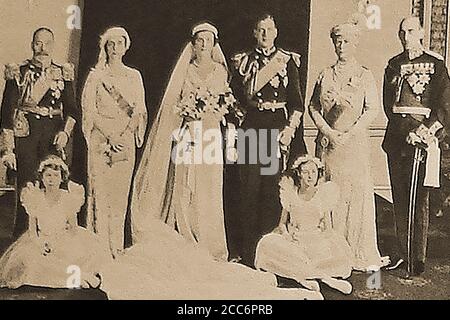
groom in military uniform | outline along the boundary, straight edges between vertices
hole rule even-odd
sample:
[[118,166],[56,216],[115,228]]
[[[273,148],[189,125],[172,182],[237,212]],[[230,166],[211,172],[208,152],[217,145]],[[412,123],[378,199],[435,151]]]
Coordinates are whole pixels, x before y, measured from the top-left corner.
[[[54,63],[52,57],[54,42],[54,34],[49,28],[40,28],[34,32],[31,45],[34,57],[20,64],[7,64],[5,70],[6,83],[1,106],[1,113],[0,126],[3,137],[3,144],[1,148],[1,155],[3,163],[11,170],[17,171],[17,193],[30,181],[35,181],[39,162],[45,157],[51,154],[56,154],[66,160],[65,148],[72,133],[75,124],[80,115],[76,103],[73,86],[74,74],[74,68],[72,64],[59,65]],[[28,218],[23,207],[19,204],[17,209],[14,236],[18,238],[28,227]]]
[[[303,123],[304,103],[300,90],[299,70],[301,61],[299,54],[284,50],[275,46],[275,41],[278,35],[278,31],[273,16],[266,15],[259,19],[254,30],[254,35],[257,41],[257,46],[253,51],[236,55],[233,59],[235,73],[232,82],[233,90],[246,114],[238,135],[239,168],[240,184],[239,190],[240,196],[240,208],[239,212],[240,230],[233,242],[238,242],[238,253],[234,256],[240,256],[243,263],[253,267],[257,243],[263,235],[272,231],[278,224],[282,210],[279,200],[279,189],[278,185],[281,173],[295,155],[307,153],[303,137]],[[266,159],[262,159],[263,154],[270,158],[270,169]],[[249,138],[251,145],[245,145]],[[257,134],[252,139],[252,131]]]
[[[422,45],[424,31],[420,24],[419,19],[410,17],[403,20],[400,25],[399,36],[404,48],[403,52],[390,60],[385,71],[384,88],[384,108],[389,121],[382,147],[387,154],[393,196],[395,225],[398,245],[398,256],[392,260],[394,268],[407,261],[410,275],[419,275],[424,272],[426,254],[429,219],[429,189],[439,187],[439,163],[440,159],[439,143],[450,130],[450,80],[443,58],[434,53],[425,51]],[[415,218],[412,222],[413,228],[408,227],[409,205],[414,205],[414,199],[410,199],[411,182],[414,158],[418,154],[415,150],[420,147],[424,149],[421,154],[425,155],[419,168],[417,176],[417,195],[415,201]],[[414,235],[410,242],[410,260],[408,260],[408,239],[410,235]]]

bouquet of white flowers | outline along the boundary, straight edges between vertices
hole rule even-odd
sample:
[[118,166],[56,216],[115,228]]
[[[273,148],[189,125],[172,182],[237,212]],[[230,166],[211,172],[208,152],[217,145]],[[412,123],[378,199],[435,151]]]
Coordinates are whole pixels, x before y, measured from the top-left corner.
[[200,120],[207,114],[214,117],[219,121],[224,120],[225,115],[229,114],[231,110],[235,109],[236,100],[229,86],[220,91],[222,92],[214,92],[206,88],[199,87],[188,95],[184,96],[176,106],[176,113],[187,120]]

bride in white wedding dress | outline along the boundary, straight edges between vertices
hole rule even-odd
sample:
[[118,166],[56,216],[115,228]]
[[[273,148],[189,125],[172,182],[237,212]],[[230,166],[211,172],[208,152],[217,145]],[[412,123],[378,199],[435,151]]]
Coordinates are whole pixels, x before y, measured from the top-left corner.
[[[201,121],[209,127],[220,128],[220,124],[230,110],[230,95],[226,62],[217,40],[218,30],[207,22],[195,27],[192,32],[193,40],[187,44],[171,76],[160,108],[149,135],[148,141],[134,182],[131,206],[132,232],[134,245],[103,269],[101,289],[112,299],[220,299],[224,300],[237,299],[322,299],[321,293],[300,289],[278,289],[275,276],[269,273],[254,270],[239,264],[226,262],[226,247],[223,217],[222,180],[223,166],[216,164],[195,164],[191,167],[185,163],[180,166],[173,161],[172,149],[184,139],[173,142],[173,133],[185,127],[186,118],[200,119],[194,112],[201,112]],[[198,104],[192,108],[186,101],[186,97],[201,96],[198,91],[210,92],[207,101],[219,96],[224,97],[215,105],[211,104],[198,108]],[[197,59],[201,50],[203,58],[209,55],[209,59]],[[200,46],[196,41],[199,37],[203,42]],[[191,146],[197,141],[191,141]]]

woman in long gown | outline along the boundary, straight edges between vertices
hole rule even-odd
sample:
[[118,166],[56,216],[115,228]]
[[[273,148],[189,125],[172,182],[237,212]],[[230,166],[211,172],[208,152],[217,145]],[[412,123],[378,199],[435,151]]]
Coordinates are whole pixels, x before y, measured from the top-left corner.
[[336,64],[323,70],[320,74],[315,87],[309,108],[311,116],[320,131],[316,141],[316,154],[324,161],[327,178],[332,180],[339,186],[341,193],[339,204],[333,215],[333,228],[346,238],[353,252],[353,268],[361,271],[383,266],[388,263],[388,259],[380,257],[377,242],[376,219],[374,197],[374,191],[370,168],[370,144],[368,134],[369,125],[374,121],[381,107],[375,81],[371,72],[357,62],[354,56],[359,35],[359,29],[355,24],[346,23],[333,28],[331,34],[338,60]]
[[[101,280],[97,276],[103,263],[108,263],[109,254],[96,235],[77,225],[77,214],[84,203],[84,190],[82,186],[68,180],[69,172],[66,164],[59,158],[55,156],[50,156],[40,164],[38,172],[40,180],[34,184],[30,182],[21,192],[20,199],[30,218],[30,229],[9,247],[0,260],[0,287],[17,288],[24,285],[57,288],[66,288],[98,286]],[[77,275],[78,271],[82,272]]]
[[[102,272],[102,289],[112,299],[322,299],[320,293],[299,289],[277,289],[276,277],[271,274],[254,270],[239,264],[225,262],[226,248],[223,226],[222,201],[222,165],[201,164],[197,166],[188,165],[191,154],[184,154],[180,151],[192,149],[175,147],[181,143],[171,143],[174,132],[180,142],[191,137],[185,134],[195,122],[187,119],[189,115],[196,120],[195,110],[186,103],[180,103],[189,91],[202,88],[219,92],[225,100],[227,91],[225,61],[216,42],[213,51],[213,62],[205,65],[197,60],[192,61],[194,47],[190,42],[183,52],[173,72],[159,111],[150,133],[142,161],[136,176],[131,209],[134,245]],[[201,24],[194,28],[195,39],[207,42],[204,49],[211,56],[210,48],[213,37],[218,32],[211,24]],[[217,130],[220,122],[229,107],[225,102],[216,112],[209,115],[203,113],[201,119],[203,126]],[[185,157],[185,163],[176,157],[171,160],[172,146],[179,157]],[[188,109],[185,118],[179,115]]]
[[172,75],[162,103],[161,110],[152,129],[142,160],[137,172],[133,191],[132,210],[132,218],[133,236],[136,238],[142,228],[147,228],[141,221],[147,216],[157,217],[175,229],[188,240],[205,248],[218,260],[227,261],[228,255],[224,223],[223,202],[223,169],[222,124],[226,123],[230,133],[227,143],[227,151],[233,150],[235,142],[233,119],[235,100],[228,85],[228,72],[225,58],[218,43],[218,33],[216,27],[205,23],[194,27],[192,34],[192,40],[185,48]]
[[322,165],[318,159],[310,156],[301,156],[294,163],[289,173],[285,174],[280,181],[280,199],[283,207],[283,211],[279,227],[272,233],[265,236],[259,241],[256,254],[255,267],[288,278],[294,279],[305,287],[319,291],[320,287],[314,280],[318,279],[332,287],[337,289],[344,293],[349,294],[352,289],[351,283],[337,278],[348,278],[351,274],[352,269],[350,248],[344,237],[333,230],[331,223],[331,214],[336,208],[339,197],[339,188],[332,182],[319,183],[320,172]]
[[110,251],[114,257],[121,253],[124,247],[124,233],[125,219],[133,171],[135,166],[135,149],[142,146],[147,123],[147,111],[145,103],[145,94],[142,77],[139,71],[124,65],[122,58],[131,45],[129,36],[125,29],[116,27],[108,29],[101,37],[99,58],[97,65],[88,75],[82,94],[83,121],[82,126],[88,149],[88,227],[93,230],[109,244]]

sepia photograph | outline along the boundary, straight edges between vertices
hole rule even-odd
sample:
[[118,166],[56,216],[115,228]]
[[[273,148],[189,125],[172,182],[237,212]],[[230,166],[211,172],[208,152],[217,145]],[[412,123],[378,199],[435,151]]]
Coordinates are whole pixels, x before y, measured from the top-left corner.
[[0,300],[134,300],[173,301],[165,312],[174,316],[276,316],[276,302],[289,300],[288,307],[296,308],[295,300],[450,300],[450,0],[0,0]]

